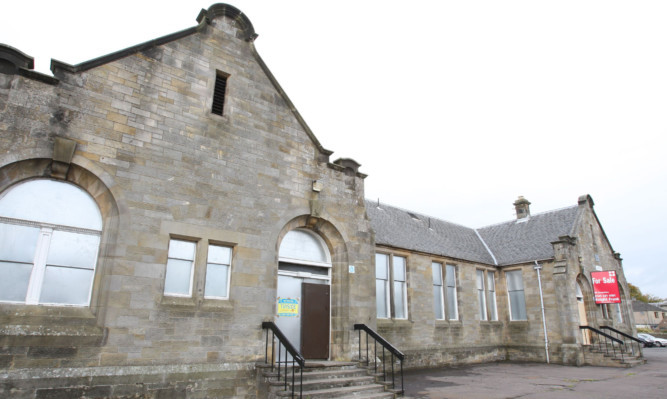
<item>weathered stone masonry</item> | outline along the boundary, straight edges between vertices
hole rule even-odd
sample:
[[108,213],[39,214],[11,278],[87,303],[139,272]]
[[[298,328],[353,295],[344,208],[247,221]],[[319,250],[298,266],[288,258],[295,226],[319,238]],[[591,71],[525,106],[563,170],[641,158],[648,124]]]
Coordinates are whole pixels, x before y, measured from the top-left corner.
[[[634,333],[620,257],[612,248],[594,212],[592,198],[583,195],[576,206],[539,215],[530,215],[527,200],[516,202],[523,207],[518,220],[474,230],[364,199],[364,176],[354,159],[329,160],[332,153],[321,145],[258,54],[252,42],[257,36],[249,19],[232,5],[216,4],[198,14],[197,26],[74,66],[52,60],[53,77],[34,72],[32,58],[9,46],[0,45],[0,201],[17,187],[35,180],[50,180],[81,188],[98,206],[102,223],[89,303],[84,306],[61,306],[0,299],[0,397],[27,398],[74,397],[107,398],[204,397],[257,398],[255,363],[264,359],[264,338],[260,323],[275,320],[281,242],[291,231],[308,231],[321,239],[330,258],[330,334],[327,351],[329,360],[353,360],[358,355],[354,323],[367,323],[408,355],[406,368],[502,360],[545,361],[545,348],[534,261],[540,261],[551,362],[583,364],[577,286],[582,290],[589,325],[609,324]],[[406,258],[406,318],[377,317],[375,252]],[[165,295],[165,280],[171,239],[196,243],[191,269],[191,292],[187,295]],[[434,317],[432,263],[455,266],[457,313],[454,319]],[[228,298],[206,298],[207,256],[211,244],[232,248]],[[593,302],[590,272],[600,268],[617,271],[623,296],[621,307],[605,309]],[[481,320],[476,277],[479,270],[494,277],[498,320]],[[507,272],[521,270],[526,306],[526,320],[511,320]],[[222,116],[211,112],[217,75],[227,77]],[[17,225],[0,207],[0,224]],[[0,252],[0,267],[16,261]]]

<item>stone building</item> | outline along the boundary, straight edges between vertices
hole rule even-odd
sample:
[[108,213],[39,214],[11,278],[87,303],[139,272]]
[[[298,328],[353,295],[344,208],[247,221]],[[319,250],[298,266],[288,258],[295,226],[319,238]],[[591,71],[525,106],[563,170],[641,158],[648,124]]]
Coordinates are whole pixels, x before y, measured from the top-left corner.
[[667,319],[667,310],[657,304],[646,303],[641,301],[633,300],[632,303],[632,307],[637,328],[643,328],[656,329],[663,320]]
[[[359,344],[353,325],[360,322],[375,329],[407,354],[405,367],[504,360],[544,361],[547,349],[553,363],[583,364],[585,338],[578,325],[612,325],[631,334],[634,330],[620,258],[611,247],[594,212],[592,198],[583,196],[575,207],[531,216],[526,199],[516,201],[518,220],[474,230],[364,199],[364,176],[355,160],[342,158],[332,161],[254,48],[255,31],[249,19],[232,5],[216,4],[198,14],[197,26],[76,65],[51,60],[52,77],[33,71],[33,58],[10,46],[0,45],[0,294],[0,397],[73,397],[257,397],[256,363],[264,360],[266,342],[261,323],[274,320],[308,359],[355,360]],[[617,272],[623,299],[619,306],[594,305],[589,272],[598,268]],[[546,346],[535,263],[540,264],[548,344]],[[298,304],[291,318],[282,299]],[[317,327],[319,333],[300,335]]]

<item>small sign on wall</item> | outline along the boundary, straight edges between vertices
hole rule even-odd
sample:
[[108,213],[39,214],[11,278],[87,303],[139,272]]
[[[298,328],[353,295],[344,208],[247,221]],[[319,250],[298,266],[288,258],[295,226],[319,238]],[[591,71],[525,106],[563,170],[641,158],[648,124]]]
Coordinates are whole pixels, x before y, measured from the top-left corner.
[[354,265],[350,265],[349,264],[348,269],[349,274],[354,274],[355,272],[355,267]]
[[283,298],[277,297],[277,317],[299,317],[299,298]]
[[593,284],[594,295],[596,304],[620,303],[621,301],[616,273],[615,271],[598,271],[594,272],[591,272],[591,277]]

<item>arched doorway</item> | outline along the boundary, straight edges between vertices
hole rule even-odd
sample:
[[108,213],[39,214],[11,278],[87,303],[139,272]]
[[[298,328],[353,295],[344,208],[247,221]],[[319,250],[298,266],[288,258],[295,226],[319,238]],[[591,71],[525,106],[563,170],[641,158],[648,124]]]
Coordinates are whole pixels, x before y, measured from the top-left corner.
[[306,359],[329,359],[331,292],[331,272],[332,264],[330,251],[320,236],[307,229],[298,228],[288,232],[284,237],[279,247],[279,259],[276,316],[276,323],[293,345],[298,348]]
[[[579,326],[588,326],[588,321],[585,303],[585,300],[582,287],[580,279],[576,284],[576,296],[579,318]],[[590,335],[590,331],[586,329],[582,329],[582,345],[590,345],[591,341]]]

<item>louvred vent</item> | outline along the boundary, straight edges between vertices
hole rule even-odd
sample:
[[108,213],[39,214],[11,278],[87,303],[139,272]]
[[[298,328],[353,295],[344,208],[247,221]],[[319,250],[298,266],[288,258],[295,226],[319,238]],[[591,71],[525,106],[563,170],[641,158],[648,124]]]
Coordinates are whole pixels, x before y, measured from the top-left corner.
[[223,115],[223,110],[226,90],[227,78],[226,76],[218,75],[217,74],[214,90],[212,110],[212,113],[219,115]]

